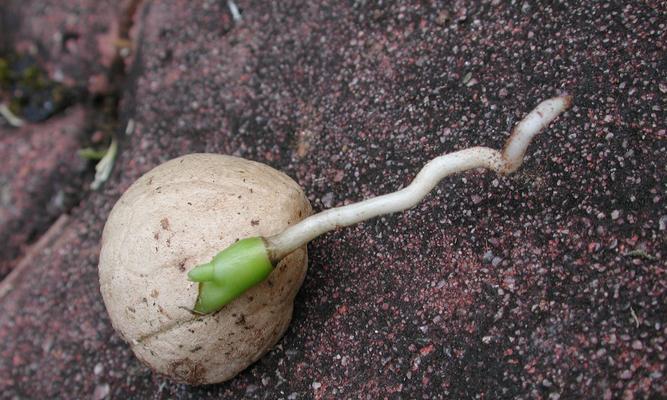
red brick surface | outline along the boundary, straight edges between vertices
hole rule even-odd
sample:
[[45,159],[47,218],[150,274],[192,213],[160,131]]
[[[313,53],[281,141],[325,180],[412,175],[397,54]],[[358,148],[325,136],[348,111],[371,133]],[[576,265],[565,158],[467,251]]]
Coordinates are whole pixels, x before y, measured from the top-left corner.
[[40,236],[56,218],[72,206],[81,196],[80,190],[86,171],[86,162],[78,156],[79,140],[86,128],[86,114],[83,108],[75,107],[64,114],[41,124],[24,126],[20,129],[1,128],[0,134],[0,233],[0,278],[4,277],[20,259],[26,248]]
[[118,30],[118,23],[122,7],[128,1],[52,0],[7,0],[0,5],[1,20],[3,29],[0,47],[36,56],[47,70],[51,78],[71,86],[86,88],[105,77],[111,65],[116,48],[114,43]]

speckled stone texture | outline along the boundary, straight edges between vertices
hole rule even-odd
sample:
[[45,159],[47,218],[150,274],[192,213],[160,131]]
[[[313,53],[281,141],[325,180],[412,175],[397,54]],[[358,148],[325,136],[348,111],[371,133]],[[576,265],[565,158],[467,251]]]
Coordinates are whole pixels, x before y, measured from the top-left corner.
[[117,44],[113,41],[117,38],[121,16],[121,6],[127,4],[130,0],[113,1],[109,0],[5,0],[0,5],[0,26],[2,30],[0,37],[0,48],[30,54],[40,60],[52,79],[73,86],[82,88],[97,87],[101,84],[113,62]]
[[79,139],[87,127],[85,110],[81,107],[73,107],[64,114],[41,124],[24,126],[20,129],[0,127],[0,280],[6,276],[21,259],[27,247],[31,244],[64,212],[72,207],[81,197],[80,189],[87,174],[87,162],[78,156]]
[[[284,1],[274,5],[239,0],[243,21],[234,22],[225,2],[149,1],[141,13],[137,52],[122,102],[123,121],[134,119],[135,131],[123,136],[115,171],[105,188],[85,200],[61,235],[45,248],[0,302],[0,393],[7,398],[71,397],[76,398],[444,398],[655,398],[667,396],[666,364],[667,310],[665,303],[666,164],[665,141],[665,2],[618,3],[585,1],[545,4],[493,1],[426,4],[417,1],[376,5],[372,2]],[[230,383],[198,388],[171,383],[142,366],[111,328],[99,294],[96,269],[101,229],[111,206],[130,183],[155,165],[181,154],[206,151],[237,155],[266,163],[287,173],[302,185],[316,209],[344,204],[405,186],[427,160],[437,155],[477,144],[501,146],[513,124],[542,99],[564,92],[574,95],[575,105],[534,142],[522,170],[508,178],[475,171],[448,178],[416,209],[324,235],[310,244],[310,269],[296,303],[293,323],[276,348]]]
[[[11,127],[0,118],[0,244],[0,280],[7,275],[36,241],[62,213],[66,212],[83,197],[90,179],[90,166],[76,154],[95,126],[93,122],[99,118],[95,114],[92,100],[94,96],[110,92],[114,85],[109,80],[121,59],[116,56],[120,31],[128,24],[127,11],[132,8],[133,0],[114,1],[60,0],[9,0],[0,2],[0,58],[10,60],[16,54],[22,55],[22,62],[47,73],[41,78],[63,83],[68,89],[67,97],[78,104],[48,120],[33,124],[17,129]],[[8,93],[0,93],[0,102],[6,102]],[[27,87],[28,94],[36,89]],[[18,91],[27,89],[13,88]]]

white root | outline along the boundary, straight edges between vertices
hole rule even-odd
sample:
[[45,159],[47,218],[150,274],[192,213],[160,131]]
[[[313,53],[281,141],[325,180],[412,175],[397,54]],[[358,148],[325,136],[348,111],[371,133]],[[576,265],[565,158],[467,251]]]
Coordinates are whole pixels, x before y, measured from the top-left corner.
[[372,198],[346,206],[330,209],[309,217],[280,233],[265,239],[272,262],[277,262],[290,253],[322,234],[337,228],[347,226],[381,215],[405,210],[414,206],[420,201],[445,177],[451,174],[477,168],[486,168],[501,174],[508,174],[517,170],[522,163],[525,152],[532,139],[562,112],[571,106],[571,96],[560,96],[542,102],[521,121],[515,127],[502,152],[488,147],[475,147],[440,156],[427,163],[418,174],[410,185],[396,192]]
[[2,103],[0,105],[0,115],[4,117],[10,125],[14,127],[19,128],[25,125],[24,121],[13,113],[6,104]]

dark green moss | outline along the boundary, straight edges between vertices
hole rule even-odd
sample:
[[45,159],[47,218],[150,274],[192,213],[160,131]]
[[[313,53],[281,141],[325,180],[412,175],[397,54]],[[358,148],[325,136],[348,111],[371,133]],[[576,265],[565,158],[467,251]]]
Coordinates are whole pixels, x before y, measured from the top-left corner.
[[5,59],[0,57],[0,88],[1,88],[8,84],[9,80],[9,67],[8,63]]
[[32,122],[42,121],[61,111],[74,101],[74,92],[58,82],[51,80],[46,72],[39,66],[34,58],[27,56],[12,54],[0,58],[0,98],[14,114],[23,119]]

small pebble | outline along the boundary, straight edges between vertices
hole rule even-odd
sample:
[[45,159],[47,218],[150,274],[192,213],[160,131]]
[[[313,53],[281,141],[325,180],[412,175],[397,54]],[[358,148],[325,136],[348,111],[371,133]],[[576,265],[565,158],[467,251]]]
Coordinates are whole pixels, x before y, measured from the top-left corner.
[[333,203],[333,198],[334,196],[332,192],[329,192],[322,196],[321,201],[324,207],[328,208],[332,207]]
[[95,375],[99,375],[103,372],[104,368],[102,364],[101,363],[97,363],[94,368],[94,373]]
[[485,252],[482,259],[484,263],[489,263],[494,259],[494,255],[492,251],[490,250],[489,250]]
[[337,170],[333,178],[334,182],[341,182],[344,178],[345,174],[343,170]]
[[630,370],[626,369],[621,373],[620,378],[624,380],[628,380],[631,379],[633,374],[632,373]]
[[93,399],[94,400],[101,400],[105,399],[109,395],[110,389],[109,385],[105,383],[106,384],[101,384],[96,386],[92,397]]
[[249,385],[248,385],[246,389],[246,394],[251,394],[255,392],[258,388],[258,386],[253,384]]

